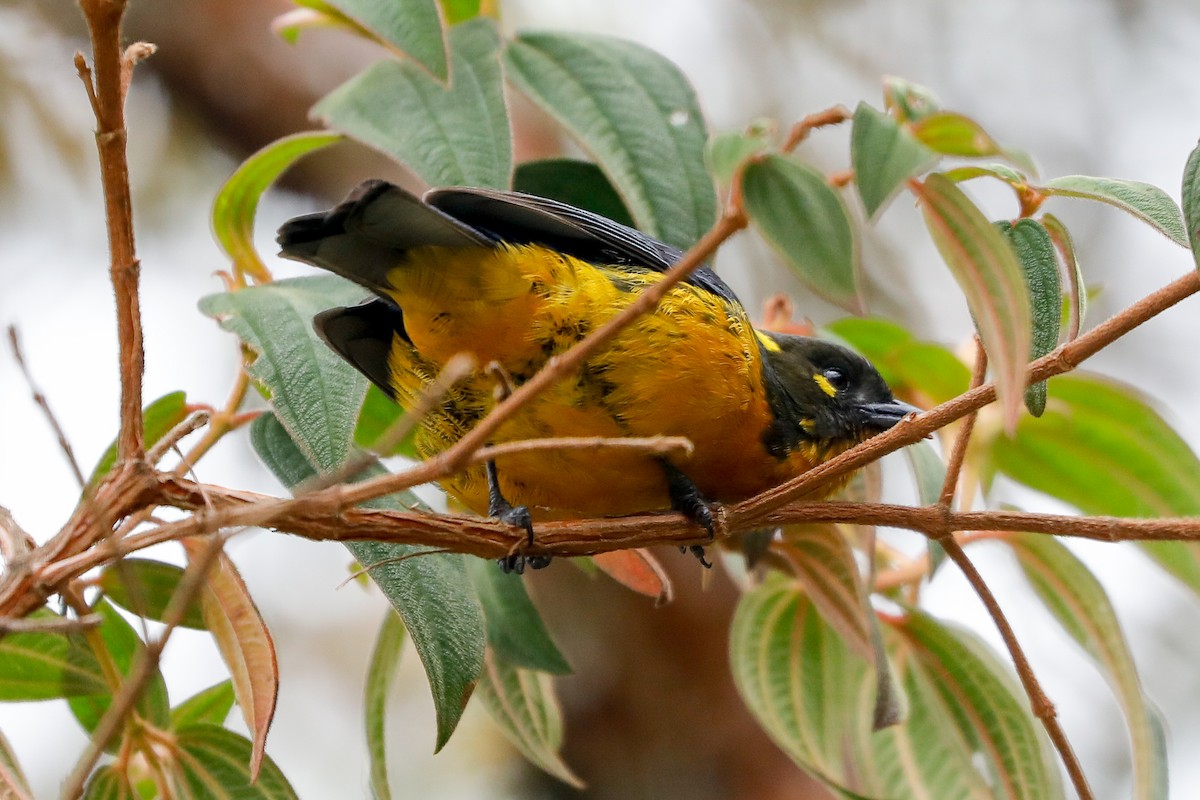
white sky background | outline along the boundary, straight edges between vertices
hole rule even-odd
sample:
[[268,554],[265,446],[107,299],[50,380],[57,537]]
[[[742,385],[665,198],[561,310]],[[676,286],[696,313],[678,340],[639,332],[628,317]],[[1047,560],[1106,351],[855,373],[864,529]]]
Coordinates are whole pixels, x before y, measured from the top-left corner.
[[[1200,12],[1187,2],[1056,0],[1044,2],[745,2],[741,0],[608,0],[603,3],[517,0],[503,4],[507,24],[607,32],[643,42],[676,61],[694,82],[712,131],[739,129],[756,116],[790,121],[833,104],[880,103],[879,76],[894,73],[933,88],[946,107],[975,116],[1002,142],[1033,152],[1046,176],[1081,173],[1145,180],[1178,197],[1181,167],[1200,133]],[[88,110],[69,59],[79,44],[57,40],[25,10],[0,6],[0,324],[19,326],[29,361],[87,471],[116,431],[116,338]],[[358,696],[381,606],[356,587],[335,588],[347,574],[348,555],[340,548],[255,532],[230,547],[281,647],[282,700],[268,748],[303,797],[331,797],[367,783]],[[146,399],[184,388],[192,401],[222,402],[237,363],[232,339],[194,309],[197,297],[221,289],[211,273],[226,266],[208,231],[208,203],[235,163],[214,151],[195,150],[198,137],[177,119],[144,72],[131,97],[129,112],[147,350]],[[1195,599],[1125,547],[1075,547],[1105,580],[1123,616],[1151,697],[1166,710],[1171,733],[1172,797],[1200,797],[1200,767],[1190,757],[1200,737],[1200,645],[1192,634],[1200,620]],[[1122,720],[1102,681],[1041,613],[1023,613],[1024,587],[1001,547],[972,549],[1008,608],[1101,798],[1128,797]],[[902,196],[863,242],[863,264],[873,310],[951,345],[966,337],[970,323],[960,295],[922,232],[911,203]],[[76,498],[70,475],[7,350],[0,355],[0,501],[41,541],[61,525]],[[1091,324],[1191,269],[1190,255],[1117,210],[1072,200],[1053,200],[1049,208],[1072,227],[1088,281],[1106,288],[1091,310]],[[410,653],[393,736],[410,763],[411,797],[494,797],[507,766],[485,723],[472,715],[445,753],[430,762],[434,722],[419,668]],[[1144,388],[1195,448],[1200,442],[1195,399],[1200,381],[1188,348],[1200,332],[1192,299],[1101,354],[1088,367]],[[62,704],[0,705],[0,727],[15,745],[40,796],[54,794],[68,759],[82,746],[82,734]],[[791,291],[800,312],[825,323],[838,313],[804,294],[762,246],[744,237],[723,251],[718,266],[753,311],[771,291]],[[224,676],[215,652],[203,636],[181,633],[170,647],[164,667],[175,702]],[[201,465],[200,478],[260,491],[279,491],[242,438],[234,436]],[[935,612],[962,620],[999,645],[979,605],[948,568],[927,594]],[[845,130],[819,134],[800,152],[830,170],[847,166]],[[294,197],[272,196],[262,209],[261,250],[270,254],[276,223],[314,205]],[[1010,197],[980,190],[996,217],[1014,214]],[[313,760],[312,752],[339,753],[339,758]]]

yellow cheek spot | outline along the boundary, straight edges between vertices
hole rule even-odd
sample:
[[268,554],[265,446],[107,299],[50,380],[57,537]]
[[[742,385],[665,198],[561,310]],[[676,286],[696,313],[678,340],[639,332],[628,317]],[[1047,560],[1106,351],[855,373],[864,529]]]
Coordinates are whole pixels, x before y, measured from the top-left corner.
[[801,419],[799,424],[803,430],[807,433],[811,434],[815,428],[815,422],[813,419],[809,419]]
[[831,397],[836,397],[837,391],[823,374],[818,373],[813,375],[813,379],[824,393]]
[[762,332],[757,330],[754,331],[754,332],[758,340],[765,349],[770,352],[781,352],[781,348],[777,342]]

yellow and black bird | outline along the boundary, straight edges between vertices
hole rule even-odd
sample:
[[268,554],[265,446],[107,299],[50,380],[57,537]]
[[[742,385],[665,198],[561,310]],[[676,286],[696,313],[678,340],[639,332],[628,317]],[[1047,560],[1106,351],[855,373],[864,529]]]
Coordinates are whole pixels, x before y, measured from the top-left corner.
[[[896,400],[877,371],[861,356],[828,341],[756,330],[733,292],[710,268],[702,267],[668,293],[655,311],[638,319],[586,360],[583,367],[534,399],[498,429],[492,442],[563,436],[685,436],[695,444],[691,456],[662,458],[617,450],[561,450],[509,455],[442,481],[445,489],[469,508],[531,529],[529,520],[627,514],[673,507],[713,532],[708,501],[738,501],[798,475],[895,423],[916,408]],[[466,351],[481,365],[497,362],[517,386],[615,314],[680,259],[681,252],[620,223],[559,202],[523,194],[472,188],[435,189],[419,198],[387,182],[369,180],[331,211],[290,219],[278,232],[283,256],[324,268],[360,284],[376,296],[362,305],[326,310],[313,321],[323,340],[402,406],[411,405],[452,356]],[[481,370],[455,387],[419,427],[415,448],[426,458],[451,446],[494,407],[495,378]],[[507,566],[524,567],[519,557]]]

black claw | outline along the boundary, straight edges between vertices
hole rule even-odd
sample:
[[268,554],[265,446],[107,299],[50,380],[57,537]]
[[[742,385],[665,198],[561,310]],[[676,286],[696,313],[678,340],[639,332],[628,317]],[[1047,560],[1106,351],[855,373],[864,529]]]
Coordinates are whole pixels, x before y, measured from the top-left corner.
[[[694,482],[672,464],[662,460],[668,483],[668,491],[672,509],[681,513],[693,522],[704,528],[707,532],[709,541],[713,541],[715,537],[715,520],[706,500]],[[705,569],[709,569],[713,565],[706,558],[705,548],[699,544],[679,548],[683,552],[691,552]]]
[[[528,545],[533,546],[534,540],[531,513],[526,505],[512,506],[502,494],[499,485],[494,461],[490,460],[485,463],[489,493],[489,516],[505,523],[525,530]],[[504,573],[523,574],[526,566],[535,569],[545,568],[551,562],[551,557],[542,555],[527,556],[517,553],[497,560]]]

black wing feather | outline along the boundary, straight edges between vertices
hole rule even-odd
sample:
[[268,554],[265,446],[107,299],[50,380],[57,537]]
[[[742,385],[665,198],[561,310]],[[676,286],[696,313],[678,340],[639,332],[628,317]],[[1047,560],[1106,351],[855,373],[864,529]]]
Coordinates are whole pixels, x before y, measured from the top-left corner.
[[422,201],[401,187],[375,179],[359,185],[344,202],[329,211],[301,216],[288,221],[279,229],[277,240],[281,247],[281,255],[326,269],[356,282],[377,293],[387,291],[387,273],[401,263],[407,250],[422,246],[467,247],[490,247],[495,243],[486,236]]
[[[433,189],[424,195],[424,201],[472,228],[496,239],[517,244],[540,244],[591,263],[628,265],[665,273],[682,257],[682,252],[639,231],[588,211],[550,199],[519,193],[467,187]],[[739,303],[732,290],[708,266],[700,266],[686,281],[733,303]]]
[[391,383],[389,356],[394,334],[404,335],[403,317],[401,310],[386,300],[374,299],[356,306],[331,308],[314,316],[313,326],[320,337],[335,351],[367,377],[391,398],[396,399]]

